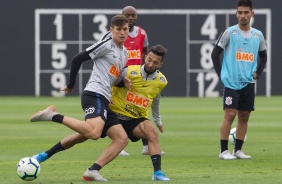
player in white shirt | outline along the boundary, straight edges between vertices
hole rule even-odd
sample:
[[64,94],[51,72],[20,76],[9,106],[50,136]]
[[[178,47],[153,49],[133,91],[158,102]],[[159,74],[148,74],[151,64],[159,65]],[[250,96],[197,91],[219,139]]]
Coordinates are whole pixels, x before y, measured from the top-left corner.
[[[87,169],[83,176],[85,181],[108,181],[100,175],[98,171],[104,166],[115,158],[128,143],[128,139],[127,135],[115,114],[109,109],[109,104],[112,92],[112,87],[118,78],[120,73],[123,69],[128,59],[128,54],[127,50],[124,46],[124,43],[128,35],[129,30],[128,19],[123,15],[117,15],[112,18],[110,30],[112,34],[112,37],[100,41],[73,57],[70,73],[70,77],[68,85],[64,87],[63,91],[67,93],[71,93],[76,81],[76,76],[80,67],[84,61],[93,60],[93,71],[81,97],[81,101],[82,107],[85,113],[85,121],[83,121],[59,114],[56,110],[55,106],[51,106],[33,115],[30,120],[31,122],[40,121],[51,121],[63,124],[79,133],[68,137],[62,140],[75,139],[79,142],[84,142],[86,138],[96,140],[102,137],[109,136],[112,140],[112,142],[98,159],[91,167]],[[61,143],[57,143],[58,149],[62,148]],[[49,158],[46,156],[45,160]]]

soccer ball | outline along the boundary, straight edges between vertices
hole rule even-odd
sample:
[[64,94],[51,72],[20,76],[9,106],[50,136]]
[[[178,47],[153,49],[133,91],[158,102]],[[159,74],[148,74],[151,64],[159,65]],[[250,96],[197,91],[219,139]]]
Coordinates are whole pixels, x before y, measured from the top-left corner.
[[19,177],[23,180],[27,181],[31,181],[36,179],[40,173],[40,165],[36,159],[31,157],[24,157],[26,158],[22,158],[18,163],[17,168],[17,173]]
[[[234,145],[236,140],[236,126],[234,129],[233,127],[230,131],[229,138],[228,139],[230,143]],[[244,141],[246,141],[247,136],[245,135]]]

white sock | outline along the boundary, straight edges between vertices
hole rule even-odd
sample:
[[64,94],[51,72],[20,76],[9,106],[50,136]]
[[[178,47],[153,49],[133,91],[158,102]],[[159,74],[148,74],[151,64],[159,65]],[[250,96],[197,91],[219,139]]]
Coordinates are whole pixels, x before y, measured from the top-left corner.
[[143,150],[144,152],[148,152],[148,145],[144,146],[143,145]]

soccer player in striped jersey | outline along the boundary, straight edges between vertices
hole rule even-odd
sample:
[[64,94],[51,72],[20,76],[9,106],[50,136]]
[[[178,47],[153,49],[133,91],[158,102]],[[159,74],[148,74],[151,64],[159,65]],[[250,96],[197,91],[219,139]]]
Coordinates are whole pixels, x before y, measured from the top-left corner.
[[81,99],[82,107],[85,113],[85,121],[83,121],[59,114],[56,110],[55,106],[51,106],[33,115],[30,120],[31,122],[40,121],[51,121],[60,123],[72,129],[78,133],[72,136],[67,137],[62,140],[69,144],[62,146],[61,142],[54,146],[48,154],[45,152],[35,156],[36,159],[43,161],[49,158],[58,151],[60,151],[72,146],[68,143],[74,140],[77,142],[75,143],[83,142],[89,138],[90,139],[96,140],[102,137],[108,136],[112,139],[112,143],[107,148],[93,166],[87,169],[84,175],[84,180],[108,181],[100,175],[98,171],[100,169],[115,158],[128,143],[128,137],[117,117],[109,108],[109,104],[112,92],[112,87],[118,79],[120,73],[124,68],[126,64],[128,56],[128,52],[124,46],[124,43],[128,35],[129,29],[127,16],[121,15],[117,15],[112,18],[110,30],[112,34],[112,37],[99,41],[73,57],[70,73],[70,77],[68,85],[64,87],[63,91],[70,94],[75,84],[77,74],[83,62],[90,60],[93,60],[93,70],[84,90]]
[[[236,16],[238,20],[238,24],[227,28],[223,34],[219,38],[213,50],[211,55],[215,70],[224,85],[223,98],[224,118],[220,130],[220,140],[221,148],[219,156],[219,159],[227,160],[238,159],[250,159],[251,155],[246,155],[242,150],[243,145],[248,126],[248,122],[251,111],[254,111],[255,87],[255,82],[261,75],[265,67],[267,60],[266,44],[262,32],[250,26],[250,21],[254,14],[251,0],[237,0],[237,7]],[[228,138],[232,124],[236,116],[238,116],[238,120],[236,128],[236,136],[235,147],[232,154],[228,149]],[[224,51],[222,65],[220,63],[220,54]],[[258,57],[260,61],[258,64]]]

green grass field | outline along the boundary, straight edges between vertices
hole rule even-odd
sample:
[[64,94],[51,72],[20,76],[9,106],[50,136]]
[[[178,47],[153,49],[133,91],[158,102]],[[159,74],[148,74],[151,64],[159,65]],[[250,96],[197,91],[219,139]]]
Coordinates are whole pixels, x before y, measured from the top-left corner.
[[[223,116],[221,98],[163,98],[161,112],[165,130],[160,136],[162,150],[168,153],[162,159],[162,169],[171,180],[170,183],[181,184],[229,183],[252,184],[257,183],[268,184],[281,183],[282,179],[281,155],[282,125],[282,97],[256,97],[256,110],[251,115],[247,137],[243,150],[252,156],[252,160],[240,160],[224,161],[218,159],[219,149],[219,129]],[[46,122],[29,123],[29,118],[32,114],[52,104],[56,105],[59,112],[76,118],[83,119],[83,113],[80,106],[80,97],[57,98],[45,97],[0,97],[0,184],[20,184],[27,183],[18,177],[16,171],[16,165],[22,157],[30,156],[46,150],[66,136],[75,132],[64,126],[56,123]],[[76,184],[89,183],[82,181],[82,173],[95,161],[110,141],[108,137],[94,141],[90,140],[71,149],[54,155],[50,160],[41,164],[41,173],[38,179],[28,183],[39,184]],[[118,157],[112,162],[103,168],[100,173],[112,183],[123,184],[138,184],[157,183],[151,180],[153,170],[149,156],[141,156],[142,142],[134,143],[130,142],[126,149],[132,156],[126,157]],[[229,150],[233,149],[230,144]]]

